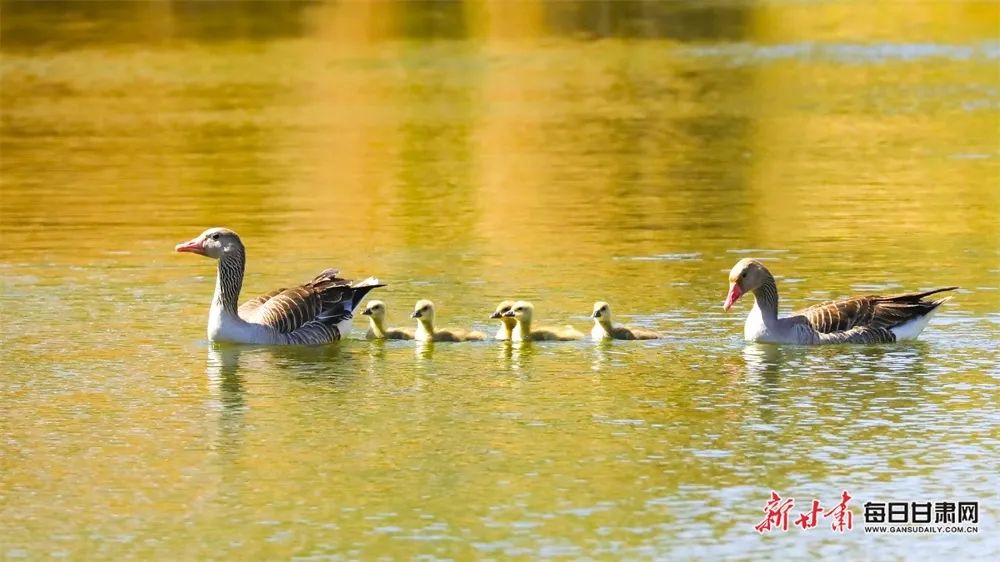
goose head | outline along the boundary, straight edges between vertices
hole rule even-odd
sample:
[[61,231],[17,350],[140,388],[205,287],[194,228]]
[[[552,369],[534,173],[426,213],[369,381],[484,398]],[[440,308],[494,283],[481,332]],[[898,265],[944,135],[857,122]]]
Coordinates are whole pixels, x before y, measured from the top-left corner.
[[610,306],[607,302],[599,301],[594,303],[593,310],[591,316],[597,323],[609,325],[611,324],[611,315]]
[[755,259],[745,258],[735,264],[729,274],[730,288],[723,307],[727,312],[732,306],[743,294],[753,291],[758,288],[769,278],[770,274],[764,265]]
[[421,323],[425,325],[430,325],[433,323],[435,311],[433,302],[426,299],[422,299],[417,302],[414,307],[414,312],[409,316],[416,319]]
[[533,315],[533,305],[526,301],[518,301],[512,304],[511,309],[501,315],[505,318],[513,318],[518,321],[526,323],[530,323]]
[[227,255],[243,251],[243,245],[237,233],[227,228],[216,227],[208,229],[192,240],[175,245],[175,252],[194,253],[218,260]]
[[506,313],[510,311],[515,303],[512,301],[506,300],[499,303],[494,311],[490,316],[491,319],[499,319],[503,324],[509,328],[512,328],[516,323],[516,319],[510,316],[505,316]]
[[385,319],[386,313],[386,306],[384,302],[379,300],[372,300],[367,303],[362,315],[370,316],[372,320],[379,324]]

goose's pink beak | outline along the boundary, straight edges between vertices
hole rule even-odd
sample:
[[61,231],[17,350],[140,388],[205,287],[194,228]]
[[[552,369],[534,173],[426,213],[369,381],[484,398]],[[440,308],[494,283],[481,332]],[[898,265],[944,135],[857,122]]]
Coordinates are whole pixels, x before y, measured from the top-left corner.
[[739,286],[735,283],[732,283],[728,295],[725,301],[723,306],[724,310],[728,312],[734,303],[741,297],[743,293]]
[[199,254],[200,255],[205,255],[204,246],[204,238],[199,237],[183,243],[175,245],[175,251],[180,253],[182,252]]

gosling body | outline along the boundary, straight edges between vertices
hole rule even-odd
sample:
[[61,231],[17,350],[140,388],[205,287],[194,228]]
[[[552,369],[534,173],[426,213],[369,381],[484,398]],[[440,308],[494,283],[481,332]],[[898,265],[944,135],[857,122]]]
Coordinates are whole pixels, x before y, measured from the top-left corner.
[[486,339],[485,333],[476,331],[469,331],[458,329],[443,329],[439,330],[434,328],[435,310],[433,302],[425,299],[417,302],[410,317],[417,320],[414,339],[418,341],[449,342],[481,341]]
[[626,340],[642,340],[657,339],[661,336],[655,331],[642,328],[637,328],[613,324],[612,316],[609,303],[598,301],[594,305],[591,316],[594,320],[594,325],[591,331],[591,338],[596,341],[609,339]]
[[561,328],[553,327],[532,327],[534,308],[532,304],[526,301],[516,301],[508,312],[504,313],[504,317],[513,317],[517,323],[511,334],[511,341],[517,342],[528,341],[570,341],[584,339],[584,334],[569,326]]
[[387,308],[384,302],[377,300],[372,300],[368,302],[366,307],[362,314],[369,317],[370,326],[366,334],[366,339],[371,340],[410,340],[414,339],[414,330],[411,328],[386,328],[386,321]]

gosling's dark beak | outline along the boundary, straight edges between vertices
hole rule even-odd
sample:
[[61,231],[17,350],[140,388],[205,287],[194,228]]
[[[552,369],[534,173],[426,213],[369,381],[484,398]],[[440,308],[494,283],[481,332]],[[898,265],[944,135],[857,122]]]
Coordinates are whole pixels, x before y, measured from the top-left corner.
[[592,318],[599,318],[600,316],[601,315],[599,310],[595,311],[589,316]]
[[409,316],[412,318],[419,318],[421,317],[421,313],[418,309],[417,311],[415,311]]
[[506,312],[505,312],[501,315],[504,317],[514,317],[515,315],[513,310],[511,310]]
[[501,317],[503,315],[499,312],[494,312],[488,317],[491,319],[497,319]]
[[371,316],[372,312],[371,313],[371,309],[365,309],[362,313],[362,315],[366,315]]

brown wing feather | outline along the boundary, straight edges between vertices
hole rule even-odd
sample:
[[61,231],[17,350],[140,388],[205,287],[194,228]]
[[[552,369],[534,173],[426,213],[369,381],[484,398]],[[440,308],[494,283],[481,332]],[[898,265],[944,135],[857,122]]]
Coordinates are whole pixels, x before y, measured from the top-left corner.
[[255,322],[272,327],[282,333],[290,333],[310,321],[315,319],[322,309],[322,300],[321,295],[308,286],[301,286],[286,290],[273,297],[257,309],[252,315]]
[[245,319],[249,315],[253,313],[258,308],[270,299],[287,289],[281,288],[253,298],[243,303],[238,310],[238,314]]
[[927,301],[922,299],[927,296],[941,292],[953,290],[958,287],[948,287],[922,292],[884,296],[872,295],[852,298],[820,304],[795,312],[792,316],[802,316],[818,333],[827,334],[851,330],[855,328],[888,329],[927,314],[940,305],[942,301]]
[[318,345],[330,343],[339,340],[341,336],[339,329],[335,326],[328,325],[321,321],[315,320],[306,323],[292,332],[287,334],[288,341],[292,344],[303,345]]
[[870,344],[891,343],[897,340],[892,331],[886,328],[857,327],[846,331],[829,334],[823,334],[820,340],[824,343],[841,343]]
[[[268,293],[266,300],[259,297],[246,304],[258,301],[257,305],[242,317],[249,322],[262,324],[286,334],[296,331],[307,323],[317,319],[320,314],[345,298],[354,293],[349,281],[338,277],[336,270],[328,269],[305,285]],[[318,338],[328,337],[332,334],[326,333],[321,335],[317,334]],[[317,329],[318,333],[325,331]]]
[[829,333],[849,330],[859,324],[864,325],[871,317],[873,309],[871,297],[860,297],[824,303],[798,311],[792,314],[805,317],[809,324],[819,333]]

